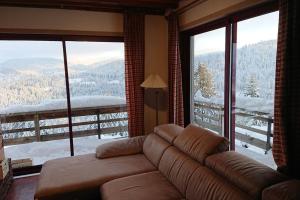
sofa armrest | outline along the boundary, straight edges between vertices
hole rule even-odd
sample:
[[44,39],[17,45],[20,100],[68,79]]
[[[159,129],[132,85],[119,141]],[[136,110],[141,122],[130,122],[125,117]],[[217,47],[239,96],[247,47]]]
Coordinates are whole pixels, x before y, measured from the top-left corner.
[[143,152],[143,144],[146,137],[147,136],[137,136],[139,137],[128,138],[106,143],[99,145],[96,149],[96,157],[100,159],[105,158],[121,156],[130,155],[141,153]]
[[300,180],[291,180],[283,182],[282,182],[269,187],[264,190],[262,195],[262,199],[265,200],[299,200],[300,198]]

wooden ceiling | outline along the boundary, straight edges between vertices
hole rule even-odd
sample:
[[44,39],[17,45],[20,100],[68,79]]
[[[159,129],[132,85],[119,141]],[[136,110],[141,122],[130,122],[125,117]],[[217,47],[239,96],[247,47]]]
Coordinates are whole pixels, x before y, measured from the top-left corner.
[[0,0],[0,6],[8,6],[25,7],[48,8],[72,9],[84,10],[101,11],[121,12],[126,9],[131,8],[142,9],[149,12],[153,12],[158,14],[163,13],[166,9],[171,8],[177,8],[179,0]]

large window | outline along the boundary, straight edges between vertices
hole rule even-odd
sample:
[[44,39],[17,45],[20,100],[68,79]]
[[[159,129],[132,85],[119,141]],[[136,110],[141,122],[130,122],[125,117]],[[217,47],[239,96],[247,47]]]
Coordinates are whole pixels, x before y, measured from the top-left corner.
[[200,124],[204,127],[216,132],[219,134],[224,135],[223,131],[224,113],[224,77],[225,55],[225,28],[221,28],[215,30],[196,35],[192,37],[193,45],[193,64],[191,65],[193,74],[192,84],[193,114],[192,118],[194,122]]
[[273,127],[274,107],[275,75],[276,55],[278,23],[278,12],[275,12],[242,21],[237,23],[237,50],[235,97],[235,137],[236,151],[243,153],[269,165],[275,167],[271,152]]
[[272,167],[276,168],[272,155],[273,114],[275,81],[276,50],[278,26],[278,11],[275,11],[245,19],[239,16],[232,18],[232,24],[225,20],[221,23],[215,23],[210,26],[204,26],[197,29],[199,33],[196,35],[194,30],[187,34],[190,38],[191,55],[190,66],[191,71],[190,75],[191,79],[190,99],[191,103],[191,121],[198,124],[219,134],[224,135],[230,139],[232,149],[251,157]]
[[[114,138],[127,136],[127,118],[125,98],[124,65],[124,48],[122,42],[41,41],[0,40],[0,90],[0,107],[1,129],[4,139],[6,157],[10,157],[15,163],[14,167],[21,167],[39,165],[50,159],[70,156],[72,151],[76,155],[94,152],[96,146],[103,142],[108,141]],[[63,42],[66,46],[64,55]]]
[[[69,131],[64,127],[55,130],[49,127],[59,123],[65,124],[68,127],[66,107],[67,109],[66,91],[63,58],[61,42],[31,41],[0,41],[0,89],[0,101],[1,127],[5,145],[5,155],[15,160],[25,160],[26,163],[22,161],[24,165],[36,165],[41,164],[46,160],[70,155],[69,153],[68,140],[57,140],[53,137],[54,142],[37,143],[40,141],[44,141],[48,140],[57,133],[65,134]],[[62,117],[55,119],[45,117],[46,113],[54,113],[59,110]]]
[[[125,97],[125,82],[124,51],[124,47],[123,43],[99,42],[66,42],[68,55],[69,77],[71,101],[71,106],[73,113],[73,126],[74,136],[78,135],[85,136],[74,140],[74,146],[75,154],[93,153],[99,144],[98,138],[108,139],[127,136],[127,119]],[[83,109],[97,110],[99,113],[88,113],[84,116],[82,115]],[[77,124],[83,124],[78,127]]]

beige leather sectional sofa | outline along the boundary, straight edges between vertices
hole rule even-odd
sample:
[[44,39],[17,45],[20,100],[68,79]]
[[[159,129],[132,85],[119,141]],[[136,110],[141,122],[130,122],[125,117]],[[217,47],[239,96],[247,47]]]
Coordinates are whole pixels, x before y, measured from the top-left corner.
[[224,138],[209,131],[194,125],[190,125],[184,129],[176,125],[168,124],[156,127],[153,134],[116,141],[99,146],[96,154],[91,154],[52,160],[45,163],[41,172],[37,189],[35,195],[35,199],[42,200],[65,199],[63,200],[74,199],[133,200],[174,200],[178,199],[199,200],[240,200],[261,199],[265,200],[286,199],[296,199],[300,197],[299,193],[300,181],[291,180],[274,170],[242,155],[232,151],[226,151],[228,147],[228,141]]

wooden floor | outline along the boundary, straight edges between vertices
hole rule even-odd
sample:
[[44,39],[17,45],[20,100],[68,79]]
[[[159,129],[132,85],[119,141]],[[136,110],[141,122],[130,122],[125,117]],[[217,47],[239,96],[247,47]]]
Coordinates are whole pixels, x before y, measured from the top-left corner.
[[36,175],[34,176],[26,177],[14,179],[14,181],[10,189],[7,197],[6,200],[33,200],[34,198],[34,194],[36,187],[38,179],[38,175]]

